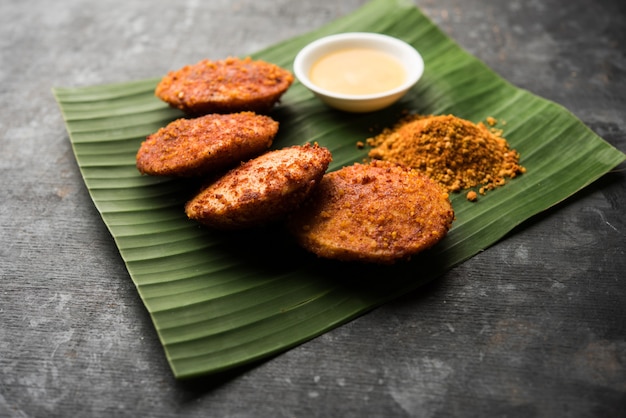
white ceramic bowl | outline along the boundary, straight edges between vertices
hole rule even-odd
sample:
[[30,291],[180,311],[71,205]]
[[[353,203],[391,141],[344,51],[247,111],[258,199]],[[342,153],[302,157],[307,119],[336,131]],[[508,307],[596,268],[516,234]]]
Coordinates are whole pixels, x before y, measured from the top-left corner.
[[[326,104],[337,109],[350,112],[369,112],[382,109],[389,106],[405,95],[407,91],[417,83],[424,71],[424,63],[420,54],[409,44],[394,37],[375,33],[353,32],[328,36],[317,40],[309,44],[300,51],[294,60],[294,71],[296,78]],[[402,64],[406,71],[407,77],[403,84],[393,89],[380,93],[364,95],[352,95],[336,93],[319,87],[310,80],[309,75],[312,65],[325,55],[340,50],[350,48],[369,48],[388,53]]]

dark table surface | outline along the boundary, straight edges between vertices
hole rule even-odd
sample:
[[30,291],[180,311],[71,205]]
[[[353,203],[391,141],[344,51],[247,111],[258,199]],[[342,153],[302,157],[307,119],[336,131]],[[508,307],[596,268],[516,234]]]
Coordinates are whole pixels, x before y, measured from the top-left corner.
[[[0,17],[0,279],[0,417],[108,416],[195,417],[411,416],[420,417],[463,416],[551,417],[626,416],[626,186],[624,164],[566,201],[524,223],[500,242],[421,289],[289,351],[234,375],[179,383],[172,376],[156,334],[113,241],[89,197],[76,164],[62,118],[51,92],[53,86],[81,86],[154,77],[202,58],[246,54],[320,26],[358,8],[365,0],[108,1],[66,0],[11,0],[3,2]],[[626,151],[626,2],[614,0],[514,0],[416,0],[416,4],[457,42],[515,85],[563,105],[619,150]]]

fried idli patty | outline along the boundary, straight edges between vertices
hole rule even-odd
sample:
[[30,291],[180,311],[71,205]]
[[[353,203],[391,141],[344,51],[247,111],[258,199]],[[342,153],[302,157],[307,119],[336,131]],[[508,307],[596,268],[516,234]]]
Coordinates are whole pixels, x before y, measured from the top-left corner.
[[270,147],[278,130],[279,123],[265,115],[258,115],[252,112],[242,112],[231,114],[211,114],[192,119],[177,119],[148,137],[141,145],[136,156],[136,166],[141,173],[158,176],[168,176],[189,177],[200,176],[226,169],[263,153]]
[[174,107],[191,114],[222,113],[238,112],[246,110],[261,113],[269,111],[294,81],[292,73],[274,64],[248,58],[242,59],[230,57],[220,61],[203,60],[193,65],[188,65],[176,71],[169,72],[158,84],[155,91],[157,97]]
[[447,194],[440,185],[421,173],[395,164],[381,161],[373,161],[369,164],[355,164],[325,175],[319,185],[299,210],[292,214],[288,222],[288,228],[302,247],[321,257],[346,261],[356,261],[386,264],[391,264],[431,247],[446,235],[454,218],[454,213]]
[[323,147],[308,144],[301,146],[293,146],[268,152],[233,169],[205,188],[185,205],[186,216],[207,226],[218,229],[238,229],[261,225],[280,218],[297,207],[310,193],[319,182],[332,159],[330,151]]

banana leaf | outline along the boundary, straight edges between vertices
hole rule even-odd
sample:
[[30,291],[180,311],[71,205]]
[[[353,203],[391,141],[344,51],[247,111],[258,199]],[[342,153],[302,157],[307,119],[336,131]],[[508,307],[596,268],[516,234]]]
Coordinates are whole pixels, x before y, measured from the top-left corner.
[[52,89],[63,115],[79,168],[91,197],[111,233],[155,327],[174,375],[183,378],[217,373],[272,356],[298,345],[428,282],[500,240],[520,223],[564,200],[617,166],[626,156],[591,131],[565,108],[511,85],[457,45],[411,3],[399,0],[373,0],[358,10],[319,29],[268,48],[252,55],[290,69],[296,53],[308,43],[324,35],[350,31],[382,32],[402,39],[419,49],[427,66],[423,77],[404,99],[389,109],[369,114],[346,114],[326,107],[296,81],[271,115],[281,123],[273,148],[315,141],[331,150],[334,158],[329,171],[365,159],[369,149],[355,146],[382,128],[393,125],[404,110],[424,114],[451,114],[477,122],[490,116],[508,122],[501,127],[512,148],[517,149],[528,172],[470,204],[462,194],[451,195],[457,219],[447,237],[427,253],[395,266],[369,266],[318,259],[296,246],[279,225],[231,233],[211,231],[186,218],[182,205],[198,190],[195,182],[139,175],[135,165],[135,154],[144,137],[182,115],[153,96],[158,78],[107,85]]

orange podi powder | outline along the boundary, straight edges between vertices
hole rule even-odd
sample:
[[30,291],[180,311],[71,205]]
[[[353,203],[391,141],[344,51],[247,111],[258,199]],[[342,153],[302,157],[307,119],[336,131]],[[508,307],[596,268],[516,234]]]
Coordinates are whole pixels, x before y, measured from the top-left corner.
[[[410,115],[401,120],[396,126],[384,130],[378,135],[367,140],[367,144],[372,147],[369,153],[370,158],[394,162],[419,170],[438,182],[449,192],[457,192],[478,187],[478,193],[484,195],[488,191],[505,184],[507,178],[513,178],[527,170],[519,164],[519,153],[511,148],[505,138],[501,137],[501,131],[491,127],[497,123],[494,118],[487,118],[488,127],[483,123],[475,123],[450,115],[434,116]],[[466,196],[468,200],[475,201],[479,197],[475,190],[469,190]]]

